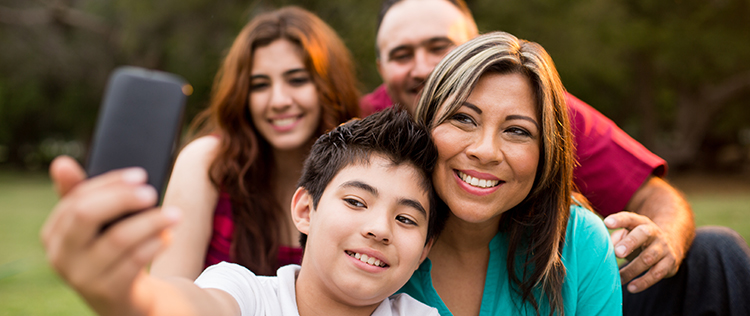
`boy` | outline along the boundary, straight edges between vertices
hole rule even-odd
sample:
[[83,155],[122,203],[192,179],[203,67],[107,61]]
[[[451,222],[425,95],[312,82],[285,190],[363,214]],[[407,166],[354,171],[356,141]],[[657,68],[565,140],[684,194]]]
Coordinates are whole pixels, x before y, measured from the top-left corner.
[[[160,214],[148,211],[116,224],[90,242],[77,246],[79,231],[96,229],[106,222],[103,217],[93,218],[73,213],[76,197],[98,193],[105,196],[107,186],[118,185],[112,180],[84,184],[84,188],[66,196],[45,225],[43,235],[49,258],[55,268],[99,314],[250,315],[428,315],[437,315],[437,311],[418,302],[405,294],[390,296],[404,284],[425,258],[445,216],[445,210],[439,211],[434,204],[435,196],[430,179],[431,168],[437,155],[427,132],[413,123],[404,111],[388,110],[359,121],[351,121],[318,138],[305,164],[302,177],[292,202],[292,218],[302,237],[305,253],[302,266],[287,266],[279,269],[277,277],[257,277],[241,266],[225,263],[210,267],[192,284],[184,280],[164,280],[144,274],[143,268],[161,246],[160,233],[177,219],[165,210]],[[140,230],[127,234],[116,227],[140,221]],[[102,278],[92,278],[92,271],[103,265],[113,272]],[[68,216],[84,222],[73,229],[65,229]],[[136,182],[146,180],[129,175],[127,181]],[[111,217],[118,211],[102,210]]]

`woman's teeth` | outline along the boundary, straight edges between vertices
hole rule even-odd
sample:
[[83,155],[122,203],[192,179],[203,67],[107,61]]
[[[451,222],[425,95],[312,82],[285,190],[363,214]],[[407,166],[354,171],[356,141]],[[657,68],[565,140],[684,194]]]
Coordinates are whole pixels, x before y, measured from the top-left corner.
[[278,119],[272,120],[272,124],[276,126],[282,127],[290,125],[294,123],[297,119],[296,117],[290,117],[292,118]]
[[468,175],[459,171],[457,172],[460,178],[466,183],[471,185],[471,186],[483,188],[488,188],[493,187],[498,185],[500,181],[498,180],[491,180],[479,179]]
[[377,259],[372,257],[368,257],[367,255],[348,251],[346,253],[350,256],[361,261],[370,265],[376,266],[379,267],[383,267],[387,266],[386,264]]

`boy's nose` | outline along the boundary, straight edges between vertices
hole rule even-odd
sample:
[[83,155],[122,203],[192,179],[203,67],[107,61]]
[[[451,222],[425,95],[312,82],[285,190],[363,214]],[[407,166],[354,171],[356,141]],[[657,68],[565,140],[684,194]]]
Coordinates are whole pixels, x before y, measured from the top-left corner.
[[[389,216],[385,215],[379,215],[379,214],[375,216],[370,216],[367,221],[364,227],[363,234],[366,238],[372,238],[383,243],[388,244],[392,241],[392,231],[390,225]],[[379,212],[379,210],[371,210],[374,212]]]

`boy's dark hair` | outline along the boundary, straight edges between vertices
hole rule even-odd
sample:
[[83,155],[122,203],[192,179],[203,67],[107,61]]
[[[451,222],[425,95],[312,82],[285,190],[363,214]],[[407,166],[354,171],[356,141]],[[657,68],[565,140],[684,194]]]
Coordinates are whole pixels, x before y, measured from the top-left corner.
[[[431,176],[437,156],[437,151],[428,132],[424,126],[413,121],[405,110],[398,108],[389,108],[360,120],[352,120],[319,137],[312,147],[311,152],[305,161],[298,187],[304,187],[313,198],[313,207],[316,208],[326,187],[339,171],[352,164],[368,164],[371,154],[378,154],[389,160],[395,165],[408,163],[416,167],[420,174],[420,179],[415,179],[428,194],[429,204],[427,241],[437,236],[442,229],[447,215],[447,207],[437,207],[438,200],[431,181]],[[304,249],[307,237],[304,233],[299,239]]]

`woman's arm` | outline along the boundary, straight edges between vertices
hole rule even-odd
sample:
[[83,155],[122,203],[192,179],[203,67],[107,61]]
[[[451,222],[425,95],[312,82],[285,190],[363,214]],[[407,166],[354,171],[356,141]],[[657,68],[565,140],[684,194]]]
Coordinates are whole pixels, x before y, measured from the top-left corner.
[[204,136],[193,141],[182,150],[177,159],[165,194],[163,206],[178,206],[183,212],[182,221],[174,228],[171,244],[161,253],[156,258],[151,265],[150,274],[158,276],[178,276],[194,280],[203,269],[206,253],[211,237],[213,221],[213,215],[219,195],[218,189],[212,183],[209,176],[209,168],[215,157],[220,143],[220,139],[212,136]]

